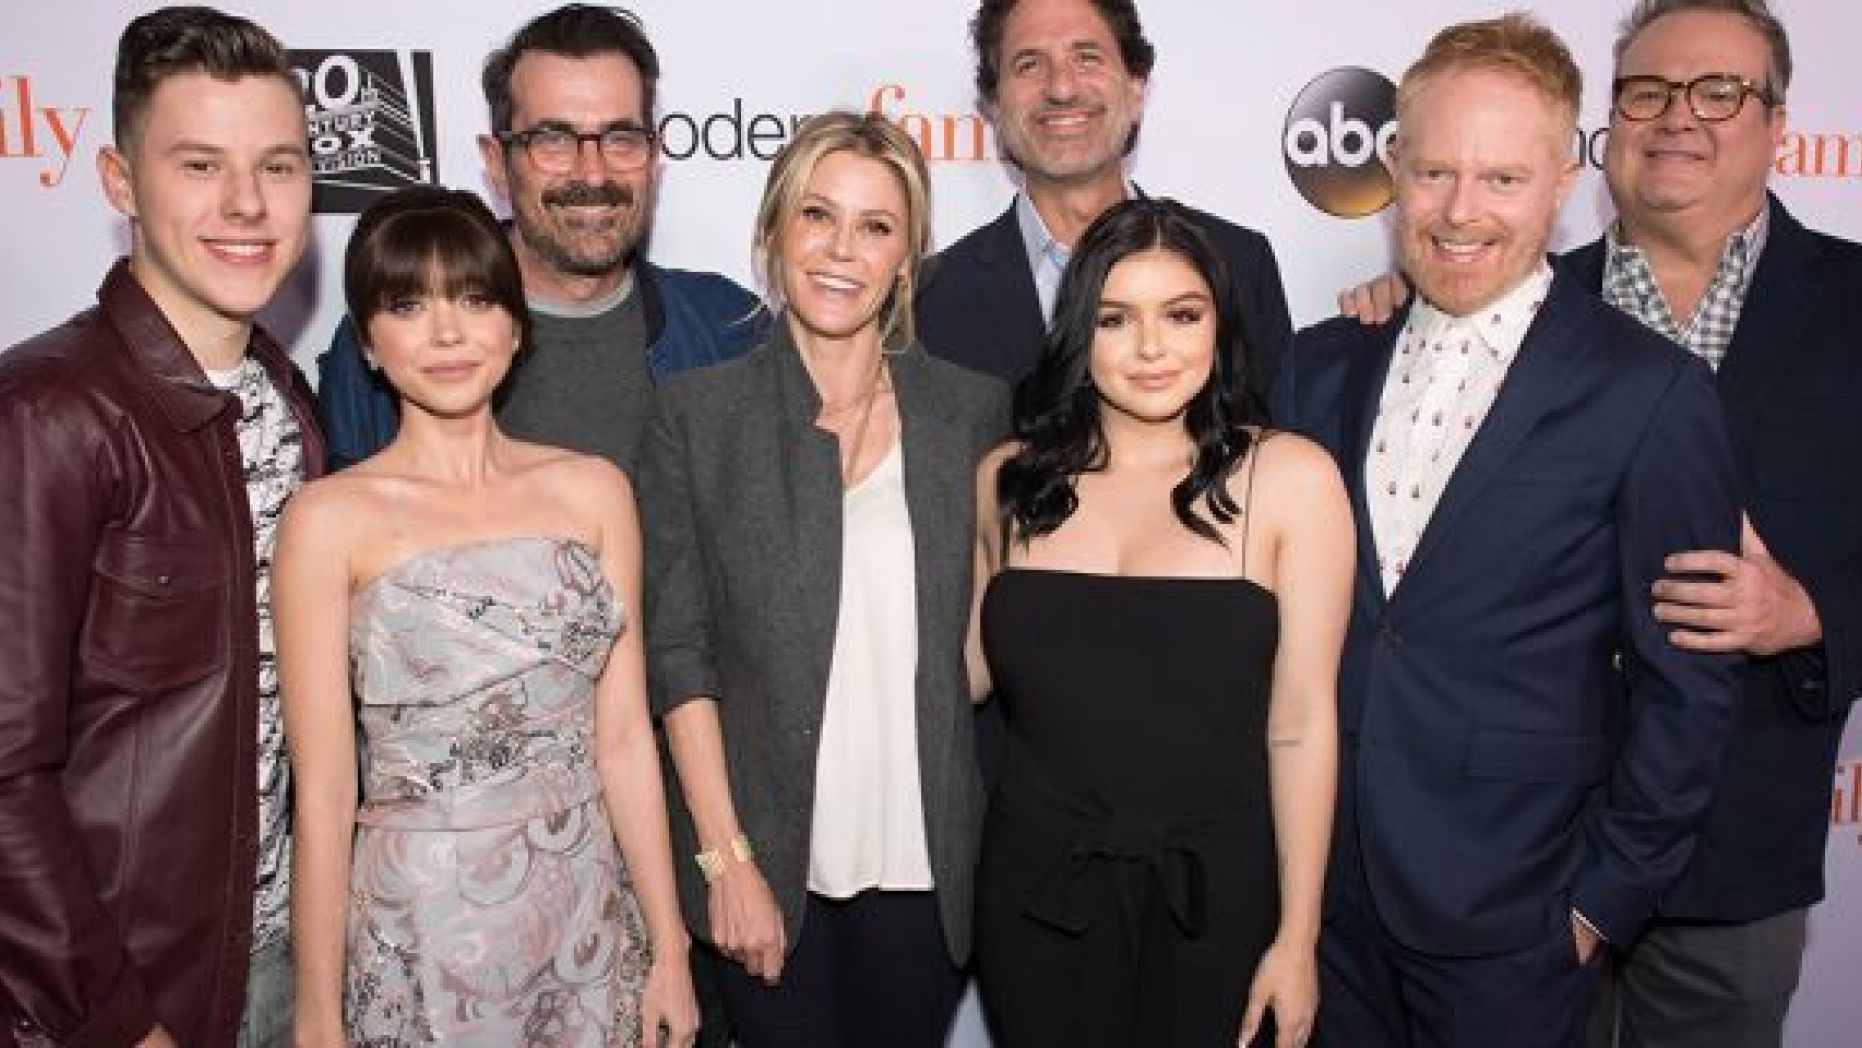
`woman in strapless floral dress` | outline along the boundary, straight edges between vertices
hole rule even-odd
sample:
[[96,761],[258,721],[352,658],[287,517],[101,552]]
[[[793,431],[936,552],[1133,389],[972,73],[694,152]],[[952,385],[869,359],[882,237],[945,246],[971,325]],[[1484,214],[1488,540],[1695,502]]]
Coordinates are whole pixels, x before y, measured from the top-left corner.
[[517,264],[494,216],[470,193],[419,187],[390,195],[362,216],[346,256],[345,295],[372,359],[400,394],[401,424],[394,441],[376,456],[305,489],[289,507],[278,544],[275,599],[287,736],[296,783],[293,917],[297,1045],[630,1046],[691,1043],[696,1025],[683,928],[675,899],[659,764],[646,707],[639,606],[641,541],[628,479],[602,459],[506,438],[492,419],[491,397],[522,343],[527,319]]

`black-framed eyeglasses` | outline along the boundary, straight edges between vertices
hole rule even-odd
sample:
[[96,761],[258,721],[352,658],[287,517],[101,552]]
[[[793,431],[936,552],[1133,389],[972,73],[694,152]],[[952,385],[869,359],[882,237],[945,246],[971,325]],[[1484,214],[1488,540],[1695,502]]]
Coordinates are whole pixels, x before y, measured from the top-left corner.
[[1715,122],[1729,120],[1739,113],[1748,95],[1756,97],[1768,107],[1776,104],[1771,88],[1756,83],[1749,78],[1733,73],[1708,73],[1683,83],[1652,75],[1619,76],[1613,83],[1613,102],[1616,112],[1627,120],[1641,122],[1655,120],[1665,115],[1677,94],[1685,94],[1690,112],[1700,121]]
[[523,147],[537,168],[547,173],[565,173],[574,167],[584,143],[592,143],[605,163],[613,168],[627,170],[643,166],[652,157],[655,135],[651,130],[631,122],[614,123],[596,132],[579,132],[564,124],[547,122],[521,132],[507,132],[497,138],[507,148]]

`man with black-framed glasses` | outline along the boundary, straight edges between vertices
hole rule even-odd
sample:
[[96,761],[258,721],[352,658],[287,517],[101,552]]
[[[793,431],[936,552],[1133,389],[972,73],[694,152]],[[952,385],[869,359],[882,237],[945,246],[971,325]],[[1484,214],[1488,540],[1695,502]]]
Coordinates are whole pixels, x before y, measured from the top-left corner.
[[1848,710],[1862,684],[1862,491],[1852,481],[1862,439],[1862,350],[1856,338],[1862,247],[1804,228],[1766,188],[1782,133],[1792,63],[1785,29],[1763,0],[1639,0],[1619,34],[1605,175],[1619,215],[1602,240],[1566,256],[1569,267],[1610,302],[1714,364],[1747,518],[1741,554],[1691,552],[1671,559],[1673,575],[1655,585],[1656,617],[1673,627],[1675,644],[1748,654],[1737,722],[1692,860],[1641,937],[1616,949],[1590,1040],[1595,1048],[1778,1045],[1803,958],[1807,909],[1822,898],[1831,781]]
[[[502,428],[511,435],[603,456],[631,475],[656,383],[672,374],[736,357],[761,341],[767,322],[753,295],[723,275],[656,267],[640,251],[648,229],[658,170],[654,106],[659,58],[638,19],[621,8],[569,3],[530,20],[486,60],[481,77],[491,126],[477,141],[492,187],[511,207],[510,233],[531,314],[531,334],[499,392],[495,410]],[[395,394],[371,367],[353,323],[345,318],[319,364],[318,408],[328,438],[331,469],[349,466],[385,446],[399,427]],[[691,954],[702,1017],[699,1046],[730,1045],[730,1030],[715,988],[714,957],[702,945]]]
[[[492,125],[477,141],[493,189],[510,203],[512,237],[532,315],[532,336],[500,391],[497,408],[500,424],[513,435],[604,456],[630,473],[655,382],[673,373],[734,357],[757,342],[764,327],[753,296],[724,276],[655,267],[638,252],[649,226],[658,168],[653,102],[659,74],[658,58],[639,21],[625,10],[572,3],[538,16],[488,57],[481,77]],[[397,426],[392,392],[365,367],[365,350],[347,321],[320,362],[319,403],[330,436],[332,467],[350,465],[385,445]]]
[[[1822,898],[1832,775],[1849,708],[1862,688],[1862,489],[1852,479],[1862,448],[1861,246],[1803,227],[1766,188],[1783,130],[1792,62],[1785,28],[1763,0],[1638,0],[1619,33],[1605,176],[1619,216],[1602,238],[1565,256],[1560,263],[1609,302],[1714,364],[1747,521],[1740,555],[1698,552],[1678,555],[1650,598],[1677,645],[1745,653],[1738,719],[1690,862],[1637,941],[1612,944],[1605,988],[1591,1031],[1592,1048],[1776,1047],[1801,969],[1808,908]],[[1341,294],[1341,308],[1363,320],[1379,321],[1406,292],[1400,279],[1385,277]]]

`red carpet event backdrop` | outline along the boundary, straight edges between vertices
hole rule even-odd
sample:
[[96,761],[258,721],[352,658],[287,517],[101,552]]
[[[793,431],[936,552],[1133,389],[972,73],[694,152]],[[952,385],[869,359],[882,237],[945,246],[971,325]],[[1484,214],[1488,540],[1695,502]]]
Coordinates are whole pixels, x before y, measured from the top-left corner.
[[[1536,12],[1567,39],[1588,77],[1576,146],[1587,171],[1554,237],[1560,249],[1594,238],[1611,211],[1598,169],[1606,133],[1611,41],[1630,0],[1305,0],[1147,0],[1139,6],[1159,54],[1131,176],[1148,194],[1178,197],[1268,233],[1278,254],[1297,325],[1327,316],[1337,289],[1388,267],[1388,177],[1380,160],[1392,134],[1393,83],[1440,25],[1518,7]],[[632,0],[663,60],[658,126],[663,165],[651,253],[660,264],[720,271],[750,285],[750,226],[767,163],[805,116],[836,106],[883,111],[917,139],[934,172],[937,242],[947,243],[1000,212],[1015,185],[993,134],[976,108],[966,32],[972,0],[793,0]],[[474,145],[488,122],[477,78],[483,56],[544,5],[540,0],[246,1],[221,5],[264,23],[292,47],[304,88],[317,180],[314,246],[267,319],[309,372],[340,316],[340,258],[355,213],[381,192],[419,181],[489,192]],[[127,234],[98,189],[94,155],[110,138],[109,85],[115,42],[126,19],[155,5],[114,0],[23,0],[0,12],[0,205],[13,248],[0,284],[0,346],[46,328],[86,304]],[[1775,160],[1773,187],[1805,224],[1862,241],[1862,92],[1855,90],[1853,44],[1862,37],[1862,7],[1851,0],[1773,0],[1791,35],[1797,69],[1789,100],[1789,131]],[[1828,900],[1813,913],[1809,961],[1787,1033],[1792,1048],[1854,1044],[1862,1012],[1862,729],[1852,723],[1832,786]],[[970,1006],[952,1045],[979,1048],[988,1042]]]

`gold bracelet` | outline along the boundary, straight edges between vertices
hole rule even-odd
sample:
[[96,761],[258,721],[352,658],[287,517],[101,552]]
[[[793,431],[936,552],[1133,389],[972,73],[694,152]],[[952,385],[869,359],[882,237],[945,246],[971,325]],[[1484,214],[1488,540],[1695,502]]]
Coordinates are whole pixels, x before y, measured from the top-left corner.
[[[698,853],[693,857],[708,885],[714,883],[724,874],[726,860],[722,850],[713,848]],[[755,854],[747,834],[739,833],[731,839],[728,846],[731,856],[740,862],[747,863],[753,861]]]

